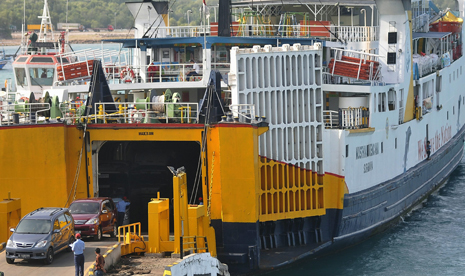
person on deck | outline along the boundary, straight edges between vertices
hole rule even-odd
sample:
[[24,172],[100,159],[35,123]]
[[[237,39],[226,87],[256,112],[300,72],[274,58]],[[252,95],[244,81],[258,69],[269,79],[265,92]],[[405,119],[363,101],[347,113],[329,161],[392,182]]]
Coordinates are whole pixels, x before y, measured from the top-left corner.
[[192,76],[199,76],[200,74],[199,75],[200,70],[200,66],[193,60],[190,60],[190,63],[193,64],[193,68],[191,69],[187,75],[188,78]]
[[126,210],[126,207],[130,205],[130,203],[125,195],[123,198],[123,200],[119,201],[117,205],[118,217],[118,226],[120,226],[124,225],[124,218]]

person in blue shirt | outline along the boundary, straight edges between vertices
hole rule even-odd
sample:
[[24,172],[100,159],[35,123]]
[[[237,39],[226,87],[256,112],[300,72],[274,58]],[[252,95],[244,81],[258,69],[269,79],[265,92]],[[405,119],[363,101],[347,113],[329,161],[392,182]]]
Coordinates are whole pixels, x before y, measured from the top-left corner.
[[75,276],[83,276],[84,272],[84,257],[85,243],[81,240],[81,236],[78,232],[75,237],[76,237],[76,241],[72,244],[70,246],[74,254],[75,272]]
[[123,200],[119,201],[117,205],[118,217],[118,226],[120,226],[124,225],[124,218],[126,210],[126,207],[130,205],[130,203],[125,195],[123,198]]
[[430,160],[431,148],[430,141],[427,141],[426,150],[427,156],[427,160]]

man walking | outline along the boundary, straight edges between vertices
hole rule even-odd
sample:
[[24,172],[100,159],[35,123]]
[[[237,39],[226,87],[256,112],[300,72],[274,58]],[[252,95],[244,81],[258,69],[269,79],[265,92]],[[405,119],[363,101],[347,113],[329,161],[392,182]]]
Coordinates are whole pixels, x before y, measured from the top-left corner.
[[76,241],[72,244],[70,246],[74,254],[75,272],[75,276],[83,276],[84,272],[84,254],[83,254],[85,247],[85,243],[81,240],[81,236],[78,232],[75,237],[76,237]]
[[431,160],[430,157],[431,152],[431,148],[430,141],[427,141],[426,150],[427,156],[427,160]]
[[118,217],[118,226],[120,226],[124,225],[124,218],[126,210],[126,207],[130,205],[130,201],[129,203],[126,196],[125,197],[124,195],[123,200],[119,201],[117,205]]
[[106,272],[104,267],[105,263],[105,259],[103,257],[100,253],[100,248],[96,248],[95,251],[96,255],[96,259],[95,264],[96,262],[94,273],[95,276],[103,276],[103,273]]

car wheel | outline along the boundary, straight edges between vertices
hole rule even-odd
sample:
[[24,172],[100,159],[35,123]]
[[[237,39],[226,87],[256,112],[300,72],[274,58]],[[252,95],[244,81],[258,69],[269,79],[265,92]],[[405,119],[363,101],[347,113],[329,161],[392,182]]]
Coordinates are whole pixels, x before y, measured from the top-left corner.
[[72,252],[71,244],[72,245],[74,243],[75,239],[73,236],[69,238],[67,250],[68,252]]
[[6,262],[9,264],[14,264],[15,260],[15,259],[10,258],[6,258]]
[[54,259],[54,256],[53,249],[51,246],[47,251],[45,261],[44,259],[45,264],[49,264],[48,265],[52,263]]
[[102,239],[102,232],[100,227],[98,227],[97,233],[95,237],[94,235],[94,240],[99,241]]
[[116,223],[115,223],[113,227],[113,230],[110,234],[111,237],[116,237],[118,234],[118,229]]

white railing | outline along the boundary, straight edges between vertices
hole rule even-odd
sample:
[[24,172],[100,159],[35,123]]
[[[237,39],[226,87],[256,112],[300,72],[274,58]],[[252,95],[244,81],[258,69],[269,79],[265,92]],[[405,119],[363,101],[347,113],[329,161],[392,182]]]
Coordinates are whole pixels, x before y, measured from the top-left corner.
[[60,109],[63,115],[63,119],[67,124],[72,125],[87,121],[87,123],[99,123],[103,124],[112,123],[196,123],[199,121],[198,104],[194,103],[181,102],[175,103],[151,102],[141,102],[121,103],[118,102],[114,103],[96,103],[94,106],[95,113],[86,117],[84,113],[84,109],[79,107],[77,103],[64,103],[60,105]]
[[323,117],[326,128],[347,129],[352,129],[369,128],[369,112],[367,108],[361,107],[359,108],[342,108],[337,111],[331,110],[327,110],[323,111]]
[[340,109],[340,113],[341,122],[340,127],[344,129],[349,128],[347,129],[364,128],[368,127],[368,116],[369,118],[368,110],[365,108],[343,108],[345,109]]
[[332,25],[331,28],[332,38],[342,40],[344,43],[349,42],[357,42],[378,41],[379,39],[379,27],[375,26],[374,27],[362,26],[341,26],[337,27]]
[[101,60],[103,69],[107,76],[114,76],[116,72],[119,72],[129,64],[129,55],[128,51],[106,50],[98,50],[86,49],[84,50],[56,55],[59,62],[57,66],[57,74],[59,82],[70,82],[68,81],[76,82],[90,77],[93,69],[93,60],[97,59]]
[[255,120],[259,120],[256,118],[255,109],[255,105],[253,104],[233,104],[229,106],[230,110],[232,113],[233,117],[238,119],[241,122],[250,122]]
[[324,111],[323,112],[323,119],[325,124],[325,128],[339,128],[339,113],[336,111],[330,110],[326,110]]
[[[320,39],[334,41],[339,39],[344,42],[358,42],[375,41],[379,40],[379,26],[345,26],[323,25],[304,25],[298,24],[294,25],[264,24],[235,24],[233,23],[230,28],[231,36],[242,37],[294,37],[301,38],[306,37],[310,38],[312,37]],[[152,37],[187,37],[214,36],[218,36],[218,31],[210,26],[173,26],[171,27],[160,27],[154,31]]]
[[0,107],[0,126],[6,125],[27,124],[34,124],[40,121],[46,121],[45,115],[39,117],[39,113],[49,111],[50,109],[50,103],[18,103],[16,104],[2,104]]

